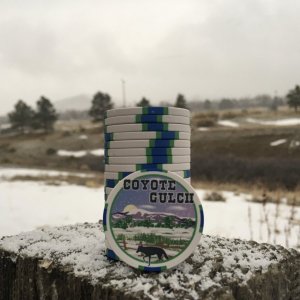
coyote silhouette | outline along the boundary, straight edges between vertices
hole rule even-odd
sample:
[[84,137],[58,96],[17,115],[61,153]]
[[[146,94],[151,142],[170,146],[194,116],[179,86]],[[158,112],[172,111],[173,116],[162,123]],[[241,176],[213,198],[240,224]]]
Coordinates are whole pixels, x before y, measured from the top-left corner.
[[149,260],[148,264],[150,267],[151,260],[151,256],[156,255],[160,261],[163,257],[167,259],[169,258],[164,250],[164,249],[157,247],[144,247],[144,246],[140,244],[137,249],[136,253],[142,252],[141,253],[145,254],[143,258],[144,262],[146,257],[147,258],[148,256]]

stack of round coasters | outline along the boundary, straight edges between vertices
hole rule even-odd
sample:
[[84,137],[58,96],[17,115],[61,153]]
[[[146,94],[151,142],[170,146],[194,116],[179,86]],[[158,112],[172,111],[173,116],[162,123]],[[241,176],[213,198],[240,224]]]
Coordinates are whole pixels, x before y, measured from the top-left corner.
[[[107,110],[105,120],[105,171],[104,175],[105,185],[105,200],[107,200],[110,194],[114,189],[118,182],[127,176],[137,171],[146,171],[173,172],[190,183],[190,139],[191,135],[190,118],[190,112],[186,109],[171,107],[133,107]],[[114,259],[118,259],[116,255],[112,250],[106,238],[107,252],[107,256]]]
[[111,192],[105,205],[103,216],[103,225],[108,244],[111,248],[110,252],[129,265],[143,271],[157,272],[172,268],[185,260],[193,253],[199,242],[203,230],[204,222],[203,208],[197,194],[189,184],[180,176],[171,172],[159,172],[137,171],[122,179]]

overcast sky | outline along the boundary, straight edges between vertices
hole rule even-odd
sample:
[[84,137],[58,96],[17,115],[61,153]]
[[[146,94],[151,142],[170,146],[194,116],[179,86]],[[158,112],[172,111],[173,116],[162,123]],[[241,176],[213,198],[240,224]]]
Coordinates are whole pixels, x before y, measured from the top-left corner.
[[0,113],[7,113],[18,99],[22,99],[33,105],[40,95],[44,95],[55,101],[67,97],[83,93],[92,94],[98,90],[109,93],[116,102],[121,102],[121,78],[126,79],[127,98],[132,104],[144,96],[157,103],[162,100],[173,100],[178,92],[184,93],[188,99],[250,96],[261,93],[284,94],[300,80],[300,0],[157,0],[113,0],[107,1],[93,0],[37,0],[0,0]]

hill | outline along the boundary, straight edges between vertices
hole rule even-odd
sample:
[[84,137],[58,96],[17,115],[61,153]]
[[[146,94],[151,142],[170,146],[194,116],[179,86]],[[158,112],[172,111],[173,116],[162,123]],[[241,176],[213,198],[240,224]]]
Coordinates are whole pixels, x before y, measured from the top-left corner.
[[91,105],[91,101],[92,97],[86,94],[81,94],[79,95],[78,95],[66,98],[59,100],[54,103],[56,108],[59,112],[74,110],[79,111],[87,110],[89,109]]

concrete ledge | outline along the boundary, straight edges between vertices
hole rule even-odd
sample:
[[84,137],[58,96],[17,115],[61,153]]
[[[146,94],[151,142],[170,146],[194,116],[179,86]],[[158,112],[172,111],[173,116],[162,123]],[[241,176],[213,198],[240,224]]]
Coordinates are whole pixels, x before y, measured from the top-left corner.
[[108,261],[105,256],[104,235],[100,224],[89,224],[88,223],[54,228],[48,227],[11,237],[5,237],[0,240],[0,300],[15,299],[124,299],[255,299],[300,299],[300,253],[295,250],[288,250],[280,246],[274,246],[267,244],[259,244],[255,242],[204,236],[194,255],[176,268],[159,274],[149,274],[134,270],[122,263]]

